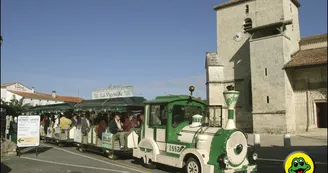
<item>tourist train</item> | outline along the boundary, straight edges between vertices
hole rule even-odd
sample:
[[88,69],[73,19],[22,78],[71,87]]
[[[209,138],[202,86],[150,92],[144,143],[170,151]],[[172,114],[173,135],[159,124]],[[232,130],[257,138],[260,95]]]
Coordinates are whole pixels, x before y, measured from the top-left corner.
[[[228,121],[225,127],[212,127],[207,121],[206,104],[192,96],[194,89],[193,85],[189,88],[191,95],[181,95],[159,96],[152,100],[147,100],[142,97],[131,97],[90,100],[85,100],[75,105],[69,105],[65,104],[53,106],[39,106],[32,109],[30,113],[38,114],[42,115],[43,121],[40,128],[41,136],[46,142],[54,142],[62,146],[69,143],[76,145],[78,150],[82,152],[87,151],[95,151],[105,154],[109,159],[114,159],[123,154],[141,160],[144,166],[151,168],[155,168],[157,163],[184,169],[184,172],[191,173],[234,173],[238,172],[249,173],[257,172],[257,167],[255,162],[257,159],[257,153],[247,145],[247,135],[242,131],[236,128],[234,121],[234,109],[240,93],[231,87],[223,93],[228,107]],[[66,119],[69,119],[72,114],[74,115],[73,123],[67,123]],[[59,116],[53,116],[61,113],[63,122],[59,121]],[[75,116],[81,117],[75,119]]]

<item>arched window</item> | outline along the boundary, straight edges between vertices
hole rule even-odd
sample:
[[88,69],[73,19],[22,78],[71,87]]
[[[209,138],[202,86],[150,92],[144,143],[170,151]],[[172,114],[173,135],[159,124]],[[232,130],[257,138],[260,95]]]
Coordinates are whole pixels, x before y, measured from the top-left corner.
[[244,21],[244,26],[243,24],[244,30],[244,31],[248,30],[252,28],[252,19],[250,18],[246,18]]

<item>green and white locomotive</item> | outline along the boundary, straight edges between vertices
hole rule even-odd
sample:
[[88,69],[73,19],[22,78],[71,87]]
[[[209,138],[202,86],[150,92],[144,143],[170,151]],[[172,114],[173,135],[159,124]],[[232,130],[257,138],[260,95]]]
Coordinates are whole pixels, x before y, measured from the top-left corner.
[[[240,130],[236,129],[233,119],[234,113],[234,106],[238,99],[239,91],[229,90],[224,92],[225,99],[229,108],[228,122],[226,128],[210,127],[204,122],[205,116],[205,104],[189,95],[167,96],[161,96],[149,101],[145,101],[145,117],[139,138],[138,145],[133,148],[133,156],[142,160],[145,165],[149,167],[153,167],[158,163],[184,169],[188,173],[253,173],[258,171],[255,162],[257,155],[254,151],[249,150],[246,135]],[[188,89],[193,93],[194,89],[192,86]]]

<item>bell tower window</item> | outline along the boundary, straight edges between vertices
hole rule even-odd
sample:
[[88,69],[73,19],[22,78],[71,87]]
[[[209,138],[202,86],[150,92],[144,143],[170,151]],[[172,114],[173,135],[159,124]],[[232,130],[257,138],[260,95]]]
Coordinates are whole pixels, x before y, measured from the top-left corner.
[[250,29],[252,29],[252,19],[251,18],[247,18],[244,20],[243,29],[244,27],[244,31],[246,31]]

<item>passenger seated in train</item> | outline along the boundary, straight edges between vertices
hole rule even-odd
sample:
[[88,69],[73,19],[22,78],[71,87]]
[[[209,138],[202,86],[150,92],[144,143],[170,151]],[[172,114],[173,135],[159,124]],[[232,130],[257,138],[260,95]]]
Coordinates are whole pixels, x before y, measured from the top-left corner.
[[82,114],[81,121],[81,131],[84,136],[87,135],[90,129],[90,119],[89,121],[90,115],[88,114],[84,114],[83,116]]
[[55,137],[58,138],[59,138],[60,134],[59,136],[60,131],[58,131],[58,127],[60,127],[60,122],[59,115],[58,114],[54,116],[54,121],[53,128],[55,132]]
[[71,125],[72,127],[77,126],[78,122],[77,115],[76,113],[73,113],[73,116],[71,120],[72,124]]
[[73,122],[69,119],[68,119],[66,114],[63,114],[61,118],[60,119],[60,129],[66,130],[69,129],[72,123]]
[[125,118],[124,125],[124,130],[128,132],[130,132],[134,128],[138,127],[137,120],[137,115],[133,114],[129,115],[129,116]]
[[107,126],[107,122],[106,124],[105,118],[106,120],[108,116],[105,112],[105,114],[98,116],[100,117],[100,121],[97,129],[97,136],[99,141],[103,140],[102,139],[102,133],[106,131]]
[[48,114],[45,114],[43,121],[43,126],[44,130],[43,128],[45,135],[47,134],[47,130],[50,125],[50,121],[49,116]]
[[144,114],[141,114],[139,117],[138,126],[140,129],[143,124],[144,118]]
[[122,148],[124,148],[125,141],[125,137],[127,133],[128,132],[123,132],[123,124],[120,120],[120,116],[116,113],[114,119],[113,118],[109,124],[110,131],[113,135],[113,140],[112,138],[113,143],[116,139],[119,139],[121,149]]

